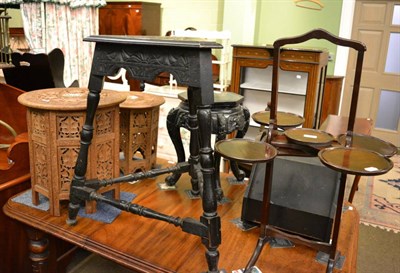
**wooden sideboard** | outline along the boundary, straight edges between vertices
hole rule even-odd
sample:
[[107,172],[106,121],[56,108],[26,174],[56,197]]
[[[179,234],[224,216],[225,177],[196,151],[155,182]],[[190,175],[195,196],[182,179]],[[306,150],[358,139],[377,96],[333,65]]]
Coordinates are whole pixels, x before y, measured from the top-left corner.
[[[161,4],[159,3],[128,1],[124,2],[107,2],[107,5],[99,9],[99,34],[104,35],[142,35],[161,36]],[[131,79],[128,74],[127,78],[132,91],[141,91],[141,85],[140,81]],[[160,81],[160,83],[165,83],[165,78],[158,78],[154,81]]]
[[159,3],[136,2],[130,1],[126,1],[124,2],[107,2],[107,5],[99,9],[99,34],[110,35],[153,35],[157,36],[161,34],[161,11]]
[[[280,93],[278,107],[278,111],[292,112],[302,116],[306,119],[303,127],[310,128],[314,128],[318,126],[320,117],[322,97],[328,62],[328,51],[321,49],[299,48],[283,48],[281,51],[281,69],[283,70],[280,74]],[[233,45],[233,54],[231,86],[230,91],[244,95],[244,105],[248,107],[251,113],[264,110],[269,102],[271,86],[273,57],[273,46],[262,46]]]

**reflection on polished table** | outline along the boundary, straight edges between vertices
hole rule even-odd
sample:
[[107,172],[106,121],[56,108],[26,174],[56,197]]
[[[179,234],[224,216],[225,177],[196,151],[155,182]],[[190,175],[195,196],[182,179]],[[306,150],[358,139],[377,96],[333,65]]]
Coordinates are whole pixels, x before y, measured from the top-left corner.
[[[36,258],[34,263],[43,263],[46,258],[45,247],[39,248],[41,235],[48,235],[60,238],[118,263],[137,272],[146,272],[151,273],[164,272],[194,273],[203,271],[207,266],[204,257],[204,248],[200,240],[195,236],[182,232],[176,232],[176,228],[164,222],[149,219],[123,212],[110,225],[87,218],[82,218],[78,216],[79,224],[75,226],[70,226],[65,223],[67,216],[66,203],[61,210],[61,217],[50,216],[49,213],[14,202],[10,199],[4,207],[5,214],[37,230],[37,240],[32,242],[36,244]],[[242,231],[230,221],[241,216],[242,200],[246,185],[229,185],[226,181],[229,174],[221,173],[221,182],[224,193],[232,202],[218,206],[218,212],[221,218],[222,243],[219,248],[221,254],[219,263],[219,267],[227,272],[244,267],[251,255],[259,234],[258,227],[248,231]],[[133,201],[164,213],[184,216],[200,216],[202,212],[202,206],[200,198],[193,200],[188,198],[185,191],[191,188],[189,174],[183,174],[177,191],[160,191],[156,184],[163,181],[167,175],[160,176],[155,179],[147,179],[135,184],[121,184],[121,191],[129,191],[138,195]],[[301,245],[296,246],[290,249],[277,249],[268,252],[269,243],[262,252],[257,264],[263,273],[298,273],[325,272],[326,264],[321,264],[315,260],[316,251]],[[348,210],[343,214],[342,227],[340,231],[338,248],[346,258],[342,270],[334,269],[334,273],[356,273],[356,266],[359,218],[357,210]],[[41,270],[34,272],[45,273],[47,269],[43,266],[36,266]],[[166,166],[166,162],[159,159],[157,163]]]

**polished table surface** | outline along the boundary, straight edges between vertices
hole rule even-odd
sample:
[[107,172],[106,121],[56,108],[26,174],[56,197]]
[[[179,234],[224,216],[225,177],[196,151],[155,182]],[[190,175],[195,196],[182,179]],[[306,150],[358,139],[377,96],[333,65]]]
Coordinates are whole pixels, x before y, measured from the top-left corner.
[[[31,227],[70,242],[76,245],[105,257],[138,272],[177,272],[184,273],[203,272],[207,270],[206,259],[204,259],[204,247],[198,237],[182,232],[177,232],[176,228],[164,222],[149,219],[123,212],[110,225],[87,218],[78,217],[79,224],[75,226],[66,225],[67,211],[66,206],[62,208],[60,217],[55,217],[46,212],[14,202],[10,199],[4,207],[4,212],[9,216]],[[223,190],[226,196],[233,201],[218,206],[218,212],[221,217],[222,227],[222,243],[219,248],[220,252],[219,267],[227,272],[244,267],[253,252],[259,233],[259,229],[255,228],[249,231],[242,231],[230,221],[240,217],[241,213],[242,200],[246,185],[231,185],[225,181],[228,174],[222,173],[221,178]],[[121,190],[133,192],[138,195],[133,201],[150,208],[173,215],[197,217],[202,214],[201,199],[192,200],[187,197],[185,191],[191,188],[188,175],[184,173],[177,191],[160,191],[156,183],[164,181],[165,175],[152,179],[144,180],[136,184],[123,184]],[[292,248],[284,249],[265,247],[256,265],[264,272],[295,273],[325,272],[326,266],[315,261],[316,251],[301,245]],[[346,258],[343,269],[333,271],[344,273],[356,272],[356,263],[359,217],[356,210],[348,210],[343,214],[342,227],[340,231],[338,248]],[[165,164],[164,160],[157,163]]]

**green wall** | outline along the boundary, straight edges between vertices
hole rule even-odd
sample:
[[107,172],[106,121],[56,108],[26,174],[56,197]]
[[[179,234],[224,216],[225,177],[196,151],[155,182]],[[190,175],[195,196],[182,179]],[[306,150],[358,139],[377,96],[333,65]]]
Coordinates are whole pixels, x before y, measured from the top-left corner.
[[[297,7],[292,0],[262,0],[259,9],[259,15],[256,20],[255,40],[255,44],[271,44],[278,38],[295,36],[309,31],[316,28],[322,28],[336,35],[340,34],[339,33],[342,5],[342,0],[322,0],[324,7],[322,10],[314,10],[305,8]],[[310,40],[309,42],[302,44],[306,46],[327,48],[334,60],[336,54],[336,47],[329,42],[314,40]],[[334,63],[330,62],[328,69],[328,74],[333,74]]]

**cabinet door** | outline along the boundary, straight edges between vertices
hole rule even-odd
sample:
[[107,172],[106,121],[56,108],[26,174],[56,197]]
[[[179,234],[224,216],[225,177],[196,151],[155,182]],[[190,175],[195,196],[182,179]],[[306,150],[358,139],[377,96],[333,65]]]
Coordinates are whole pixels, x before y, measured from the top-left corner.
[[[281,51],[281,59],[279,81],[278,111],[288,112],[303,116],[305,120],[303,127],[308,128],[314,128],[318,125],[319,121],[321,107],[320,104],[328,59],[328,51],[317,49],[313,50],[285,49]],[[265,109],[270,99],[271,83],[272,52],[270,47],[259,47],[234,45],[233,55],[232,70],[231,91],[245,95],[244,103],[249,109],[251,114]]]
[[103,8],[99,10],[99,34],[104,35],[142,35],[142,14],[141,9],[137,8],[122,8]]
[[[260,111],[264,111],[267,107],[267,105],[271,100],[272,65],[265,68],[242,67],[242,80],[239,91],[244,97],[243,105],[247,107],[251,114]],[[278,111],[293,113],[304,117],[305,110],[307,86],[308,80],[308,73],[304,72],[280,70],[279,88]],[[249,123],[253,126],[258,126],[252,119]]]

